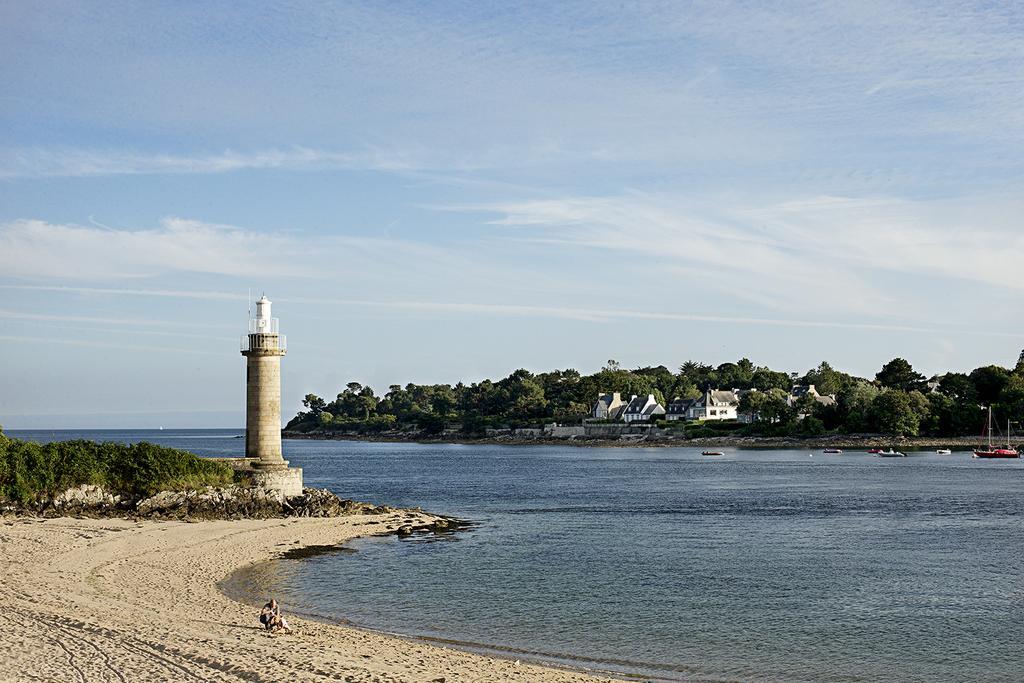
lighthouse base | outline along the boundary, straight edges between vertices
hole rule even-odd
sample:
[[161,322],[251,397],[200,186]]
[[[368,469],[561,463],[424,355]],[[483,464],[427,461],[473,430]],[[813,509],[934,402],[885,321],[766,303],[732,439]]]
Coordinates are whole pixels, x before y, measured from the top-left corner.
[[286,467],[278,469],[261,469],[255,466],[250,472],[254,485],[280,493],[282,499],[290,497],[302,495],[303,489],[302,469],[297,467]]

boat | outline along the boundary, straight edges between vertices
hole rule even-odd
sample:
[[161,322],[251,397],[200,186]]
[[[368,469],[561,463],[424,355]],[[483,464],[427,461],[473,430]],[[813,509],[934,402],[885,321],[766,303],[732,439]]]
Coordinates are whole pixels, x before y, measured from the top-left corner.
[[842,449],[836,448],[825,448],[822,452],[826,454],[841,454],[844,452]]
[[952,454],[952,450],[947,448],[942,448],[944,449],[938,449],[934,452],[937,454],[944,455],[948,455]]
[[983,430],[983,436],[987,437],[987,447],[980,447],[974,450],[974,458],[981,458],[991,459],[1000,458],[1020,458],[1019,451],[1011,446],[1010,441],[1010,420],[1007,421],[1007,443],[1005,448],[993,446],[992,439],[992,426],[993,426],[991,406],[988,406],[987,420]]
[[700,454],[706,456],[720,456],[724,455],[724,452],[718,451],[704,451]]
[[880,457],[906,457],[905,453],[890,448],[884,451],[879,450],[876,454]]
[[878,454],[882,452],[881,449],[877,448],[872,448],[867,451],[868,454]]

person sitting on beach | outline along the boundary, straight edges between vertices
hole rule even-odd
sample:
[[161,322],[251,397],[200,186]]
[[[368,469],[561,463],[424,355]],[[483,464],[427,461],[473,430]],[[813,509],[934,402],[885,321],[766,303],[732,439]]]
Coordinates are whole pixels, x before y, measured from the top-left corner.
[[280,631],[286,633],[292,633],[287,621],[283,617],[279,615],[274,618],[272,625],[272,632]]
[[283,631],[287,633],[290,632],[290,628],[286,620],[281,616],[280,607],[273,597],[269,602],[264,605],[260,613],[260,621],[266,630],[272,632]]
[[271,597],[271,600],[263,606],[259,616],[260,623],[264,625],[265,629],[269,631],[273,629],[274,623],[280,616],[280,609],[275,599]]

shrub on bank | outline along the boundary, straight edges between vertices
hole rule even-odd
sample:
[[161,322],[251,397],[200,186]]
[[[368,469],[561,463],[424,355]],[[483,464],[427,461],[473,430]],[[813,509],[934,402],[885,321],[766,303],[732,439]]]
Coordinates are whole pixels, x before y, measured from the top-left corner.
[[66,490],[86,484],[100,486],[109,493],[137,497],[151,495],[162,490],[198,489],[207,486],[226,486],[232,483],[233,471],[227,464],[201,458],[190,452],[142,442],[131,445],[110,442],[100,443],[82,440],[41,444],[9,438],[0,432],[0,497],[25,504],[42,496],[53,496]]

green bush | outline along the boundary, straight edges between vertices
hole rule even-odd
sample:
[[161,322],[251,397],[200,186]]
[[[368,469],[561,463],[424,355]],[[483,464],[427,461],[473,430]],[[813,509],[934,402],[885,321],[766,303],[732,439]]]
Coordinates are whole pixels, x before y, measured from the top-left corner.
[[8,438],[0,433],[0,498],[26,503],[43,496],[52,496],[70,488],[86,484],[101,486],[110,493],[133,496],[151,495],[161,490],[198,489],[209,485],[224,486],[232,483],[233,471],[227,464],[201,458],[190,452],[142,442],[131,445],[110,442],[100,443],[81,440],[40,444]]

